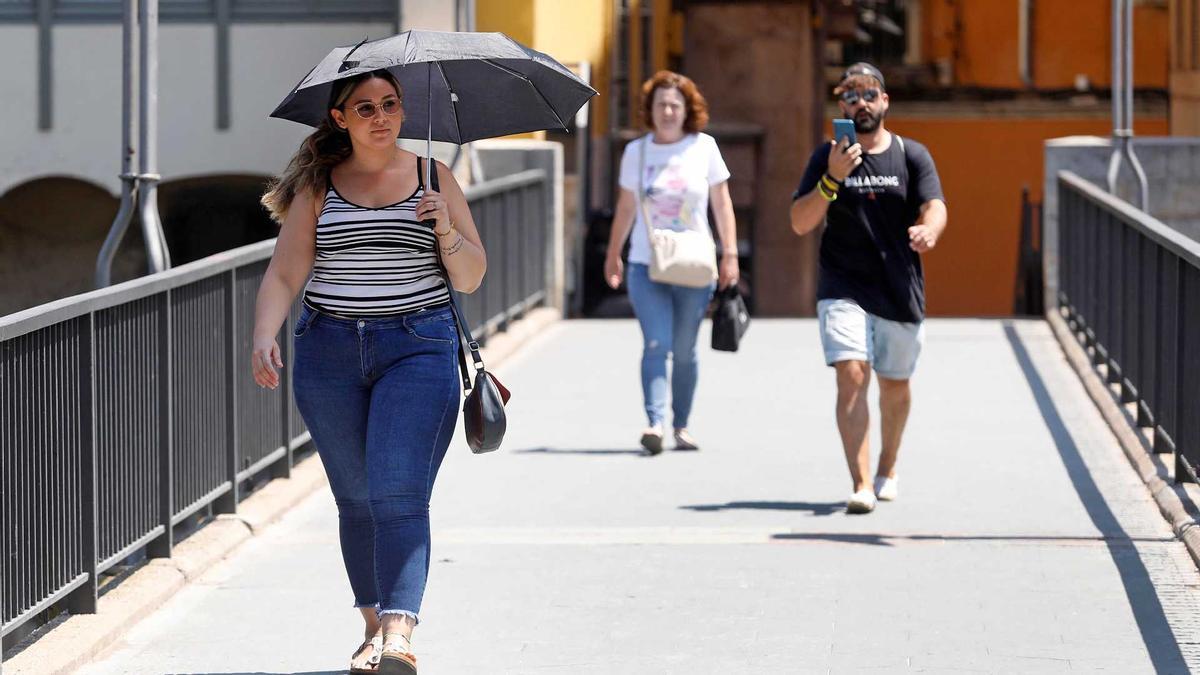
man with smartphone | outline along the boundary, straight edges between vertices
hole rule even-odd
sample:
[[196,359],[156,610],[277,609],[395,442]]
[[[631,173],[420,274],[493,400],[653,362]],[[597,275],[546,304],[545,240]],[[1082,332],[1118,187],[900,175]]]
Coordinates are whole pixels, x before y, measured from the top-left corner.
[[[899,496],[895,465],[911,403],[910,382],[924,338],[924,281],[920,255],[935,247],[947,224],[947,212],[937,171],[928,150],[918,142],[889,133],[884,124],[889,105],[882,72],[868,63],[856,63],[848,68],[834,91],[843,119],[835,121],[835,139],[813,151],[790,208],[791,229],[803,236],[826,222],[821,244],[817,299],[820,330],[826,363],[836,369],[837,389],[836,418],[854,488],[846,507],[849,513],[870,513],[878,500],[892,501]],[[868,391],[872,369],[878,377],[883,445],[873,485],[870,480]]]

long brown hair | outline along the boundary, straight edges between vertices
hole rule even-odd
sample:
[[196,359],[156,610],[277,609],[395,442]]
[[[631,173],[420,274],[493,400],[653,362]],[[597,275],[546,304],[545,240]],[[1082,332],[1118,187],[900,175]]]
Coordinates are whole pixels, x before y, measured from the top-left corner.
[[687,113],[683,126],[684,133],[698,133],[706,127],[709,119],[707,102],[693,81],[686,76],[672,71],[662,70],[644,82],[641,89],[642,95],[642,121],[647,128],[654,130],[652,113],[654,94],[660,88],[679,90],[685,101]]
[[319,127],[304,140],[281,174],[270,183],[260,201],[275,222],[282,223],[295,196],[304,191],[318,192],[324,188],[329,171],[351,156],[353,149],[348,132],[336,125],[329,110],[340,108],[359,84],[373,78],[384,79],[394,86],[399,97],[403,98],[402,89],[394,76],[386,70],[377,70],[336,81],[331,91],[325,118]]

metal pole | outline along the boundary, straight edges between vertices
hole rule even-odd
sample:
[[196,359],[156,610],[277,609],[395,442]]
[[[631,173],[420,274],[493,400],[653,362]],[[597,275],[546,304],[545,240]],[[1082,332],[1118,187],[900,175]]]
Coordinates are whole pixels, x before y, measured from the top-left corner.
[[36,12],[38,27],[38,80],[39,84],[38,99],[38,129],[42,131],[48,131],[52,128],[53,112],[53,46],[52,42],[54,6],[52,0],[38,0],[36,7]]
[[140,40],[139,104],[140,160],[139,164],[140,196],[140,214],[150,273],[157,273],[170,268],[170,259],[157,207],[157,187],[160,177],[157,173],[157,147],[158,53],[158,0],[142,0],[139,8]]
[[1134,57],[1133,44],[1133,0],[1125,0],[1125,11],[1123,25],[1124,41],[1123,45],[1125,74],[1123,78],[1125,113],[1124,111],[1125,137],[1125,153],[1138,181],[1139,187],[1139,207],[1144,211],[1149,212],[1148,182],[1143,168],[1134,150],[1132,140],[1134,135],[1133,124],[1133,61]]
[[435,168],[432,156],[432,126],[433,122],[432,109],[432,89],[431,85],[433,64],[428,62],[427,67],[427,154],[428,168],[426,174],[426,190],[433,190],[434,173]]
[[1107,174],[1107,186],[1110,194],[1117,194],[1117,179],[1119,174],[1121,158],[1121,147],[1120,140],[1124,132],[1123,108],[1123,92],[1122,81],[1123,71],[1121,61],[1123,53],[1121,24],[1123,17],[1122,8],[1123,0],[1112,0],[1111,24],[1112,22],[1111,43],[1112,66],[1111,77],[1112,120],[1113,125],[1112,136],[1112,147]]
[[1132,0],[1113,0],[1112,19],[1112,56],[1113,148],[1107,172],[1107,186],[1110,194],[1117,195],[1117,181],[1123,159],[1129,163],[1138,183],[1137,206],[1144,211],[1149,211],[1148,183],[1144,170],[1132,147],[1133,125],[1133,73]]
[[133,216],[137,195],[136,177],[133,173],[132,159],[135,152],[132,143],[133,130],[132,125],[134,58],[136,35],[134,25],[137,12],[137,0],[127,0],[123,3],[122,90],[122,115],[121,168],[120,177],[122,188],[120,207],[97,259],[95,278],[96,288],[111,286],[111,273],[113,261]]

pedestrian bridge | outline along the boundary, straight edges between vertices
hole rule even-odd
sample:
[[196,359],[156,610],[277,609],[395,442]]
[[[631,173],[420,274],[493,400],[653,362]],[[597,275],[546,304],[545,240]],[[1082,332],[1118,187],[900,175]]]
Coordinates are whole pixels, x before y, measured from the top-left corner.
[[[914,405],[900,457],[901,497],[864,517],[843,514],[850,486],[833,417],[834,379],[822,361],[815,320],[756,318],[739,354],[705,352],[692,427],[703,450],[644,457],[636,447],[642,420],[638,380],[639,332],[632,320],[563,321],[539,332],[499,366],[499,374],[512,391],[509,434],[500,453],[473,457],[459,437],[452,445],[433,500],[434,564],[415,646],[427,673],[944,672],[1188,672],[1200,664],[1200,573],[1119,441],[1143,438],[1140,459],[1189,480],[1195,450],[1196,356],[1186,349],[1197,335],[1200,264],[1194,245],[1168,236],[1143,216],[1063,176],[1060,307],[1048,320],[933,319],[914,385]],[[236,513],[256,484],[317,469],[286,389],[259,391],[245,374],[252,300],[270,248],[261,244],[127,285],[0,320],[0,455],[4,488],[3,603],[7,648],[59,609],[71,616],[106,611],[102,588],[121,588],[115,573],[190,545],[182,536],[215,514]],[[359,638],[338,549],[333,500],[319,488],[123,634],[81,671],[88,673],[339,673]],[[502,329],[545,300],[544,273],[500,274],[487,283],[510,285],[473,299],[472,319],[489,331]],[[8,654],[11,672],[38,672],[73,619],[57,619]],[[544,255],[505,264],[493,254],[493,269],[525,270]],[[1104,412],[1117,410],[1129,428],[1115,428]],[[1170,492],[1192,509],[1190,486]]]

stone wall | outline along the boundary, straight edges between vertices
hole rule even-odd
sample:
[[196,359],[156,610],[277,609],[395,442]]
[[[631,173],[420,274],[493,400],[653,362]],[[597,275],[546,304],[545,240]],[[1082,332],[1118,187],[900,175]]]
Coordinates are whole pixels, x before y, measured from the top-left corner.
[[[692,4],[687,8],[684,65],[684,72],[696,82],[709,103],[713,124],[751,124],[765,130],[761,176],[747,176],[739,162],[730,181],[736,203],[740,193],[758,187],[753,239],[755,312],[768,316],[813,315],[815,308],[817,234],[800,239],[790,229],[788,212],[792,194],[813,148],[812,109],[812,35],[809,2],[741,2],[724,4]],[[758,186],[747,185],[748,180],[758,181]]]

